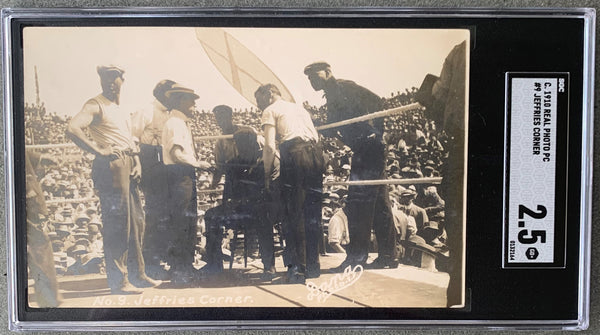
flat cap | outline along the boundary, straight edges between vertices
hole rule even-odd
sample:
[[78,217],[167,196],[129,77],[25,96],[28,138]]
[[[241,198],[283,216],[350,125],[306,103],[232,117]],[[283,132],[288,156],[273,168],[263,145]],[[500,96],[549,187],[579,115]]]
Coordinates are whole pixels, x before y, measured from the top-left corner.
[[101,221],[96,217],[94,217],[88,224],[88,230],[89,228],[89,227],[95,225],[99,227],[103,227],[103,225]]
[[410,189],[406,189],[401,191],[399,196],[402,197],[412,197],[416,195],[416,194],[417,193]]
[[304,69],[304,74],[307,75],[310,73],[319,71],[326,70],[331,68],[329,64],[325,62],[314,62],[314,63],[307,65]]
[[123,75],[125,71],[121,68],[117,66],[111,64],[109,65],[103,65],[97,66],[97,73],[101,76],[111,72],[116,72],[120,74],[118,75]]
[[88,252],[85,246],[78,244],[77,244],[67,250],[72,254],[83,254],[88,253]]
[[164,79],[157,83],[157,84],[153,90],[153,96],[159,100],[160,101],[164,100],[166,91],[167,91],[173,87],[176,83],[177,82],[168,79]]
[[174,84],[172,87],[165,92],[165,96],[170,99],[174,95],[179,95],[177,94],[184,95],[191,95],[195,98],[193,99],[198,99],[199,97],[194,91],[193,89],[187,88],[183,86],[178,84]]
[[436,231],[439,231],[439,226],[438,222],[432,221],[428,221],[430,222],[425,223],[423,229],[428,229]]
[[75,223],[77,224],[79,224],[83,221],[87,221],[88,222],[92,219],[89,216],[84,213],[80,213],[75,219]]

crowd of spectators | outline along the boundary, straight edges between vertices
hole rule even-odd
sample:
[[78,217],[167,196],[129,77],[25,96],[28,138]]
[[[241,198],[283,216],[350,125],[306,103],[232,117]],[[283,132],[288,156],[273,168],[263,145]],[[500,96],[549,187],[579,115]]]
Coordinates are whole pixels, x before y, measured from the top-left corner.
[[[84,153],[74,145],[54,148],[35,149],[56,157],[56,166],[47,166],[38,172],[42,187],[50,208],[47,229],[52,240],[58,273],[76,273],[103,272],[101,240],[102,220],[91,177],[91,166],[93,155]],[[435,123],[424,116],[423,110],[416,109],[406,113],[385,118],[385,137],[388,146],[387,174],[389,179],[398,179],[432,177],[441,177],[447,139],[443,131],[437,131]],[[329,182],[346,181],[350,174],[352,155],[351,149],[335,138],[321,137],[327,166],[324,178],[323,219],[325,236],[330,218],[343,206],[348,190],[346,185],[328,185]],[[25,143],[29,145],[70,143],[65,137],[66,126],[69,118],[46,112],[44,105],[27,105],[25,107]],[[443,250],[445,236],[443,232],[443,201],[430,184],[416,184],[409,189],[414,190],[413,203],[425,209],[429,217],[439,221],[435,223],[440,233],[426,242]],[[210,190],[213,174],[209,171],[198,172],[197,182],[200,219],[205,210],[219,204],[224,181],[220,182],[217,190]],[[194,113],[192,130],[195,137],[220,135],[220,129],[211,110],[201,110]],[[233,109],[234,124],[245,125],[259,129],[261,112],[255,108]],[[393,94],[384,101],[387,109],[413,103],[416,88]],[[215,160],[213,152],[214,140],[196,142],[198,157],[214,166]],[[305,102],[304,106],[312,116],[316,125],[326,123],[326,107],[312,106]],[[401,207],[401,194],[410,187],[389,184],[391,202]],[[327,251],[324,243],[322,252]],[[421,228],[428,226],[426,221]]]
[[48,113],[43,103],[40,105],[30,104],[26,104],[24,110],[25,140],[25,144],[29,145],[34,144],[43,144],[62,143],[66,142],[65,133],[68,119],[57,115],[56,113]]

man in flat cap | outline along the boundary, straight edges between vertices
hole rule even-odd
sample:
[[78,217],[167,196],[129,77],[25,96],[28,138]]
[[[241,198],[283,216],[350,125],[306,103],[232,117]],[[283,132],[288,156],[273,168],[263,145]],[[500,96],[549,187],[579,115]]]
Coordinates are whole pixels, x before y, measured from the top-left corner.
[[197,209],[196,168],[209,169],[211,164],[199,160],[194,143],[191,125],[195,103],[199,96],[191,89],[182,86],[177,83],[164,93],[171,107],[171,116],[165,124],[162,135],[162,153],[167,172],[167,188],[166,193],[171,234],[167,238],[167,262],[170,268],[171,283],[184,286],[191,285],[196,277],[196,271],[193,267],[197,234]]
[[423,228],[425,223],[429,221],[428,215],[424,209],[414,204],[414,200],[417,195],[416,191],[410,188],[408,188],[400,192],[398,199],[399,203],[399,207],[405,214],[414,218],[416,225],[418,231],[420,232]]
[[263,151],[263,158],[265,170],[265,189],[269,189],[270,176],[273,171],[277,140],[279,144],[281,170],[282,196],[284,204],[283,228],[286,241],[284,261],[288,269],[287,275],[289,283],[297,283],[304,284],[306,278],[316,278],[320,276],[319,248],[320,228],[322,216],[321,209],[323,173],[325,169],[322,147],[310,116],[303,107],[284,100],[278,88],[272,84],[266,84],[259,87],[255,93],[258,108],[263,111],[261,122],[265,136],[265,147]]
[[[366,265],[372,227],[375,233],[379,250],[378,258],[368,266],[374,268],[397,267],[398,262],[396,258],[394,225],[390,202],[386,185],[372,186],[357,186],[351,185],[349,190],[346,208],[348,222],[350,242],[347,248],[347,257],[341,265],[332,270],[339,273],[349,266]],[[317,62],[306,66],[304,71],[315,91],[323,90],[327,101],[327,119],[329,123],[346,120],[382,110],[383,102],[381,98],[369,90],[351,81],[338,79],[333,76],[330,65],[324,62]],[[385,179],[386,148],[383,139],[383,117],[366,122],[359,122],[325,131],[323,135],[338,138],[353,150],[350,180],[364,180]]]
[[[145,268],[142,253],[143,238],[145,222],[139,192],[139,182],[141,175],[141,168],[136,146],[131,133],[131,123],[129,113],[120,110],[120,93],[124,71],[115,65],[97,67],[102,89],[102,93],[88,100],[79,113],[68,123],[67,134],[81,149],[95,155],[92,168],[92,177],[100,198],[102,213],[106,268],[108,284],[113,294],[140,294],[143,287],[151,287],[160,284],[145,275]],[[135,267],[135,271],[128,271],[128,265]],[[91,136],[86,136],[86,128]]]
[[133,117],[133,137],[138,141],[140,150],[140,159],[142,171],[141,185],[145,198],[145,210],[146,226],[143,252],[147,275],[152,278],[164,280],[168,279],[168,275],[159,262],[166,261],[166,243],[165,237],[169,230],[168,223],[168,209],[166,205],[166,197],[167,181],[166,170],[162,156],[162,135],[164,126],[170,116],[168,99],[165,94],[176,82],[166,79],[158,82],[153,91],[154,100],[151,107],[138,111]]

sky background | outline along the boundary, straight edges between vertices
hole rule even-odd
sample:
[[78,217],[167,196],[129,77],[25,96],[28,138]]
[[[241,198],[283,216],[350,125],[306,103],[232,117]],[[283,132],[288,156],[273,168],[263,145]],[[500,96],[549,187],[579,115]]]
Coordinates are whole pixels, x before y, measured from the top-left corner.
[[[25,102],[32,103],[36,100],[34,66],[37,66],[41,101],[45,103],[47,110],[62,115],[75,115],[86,101],[101,92],[96,66],[103,64],[115,64],[125,69],[125,81],[122,88],[122,107],[132,112],[149,107],[153,99],[152,91],[157,82],[163,79],[171,79],[195,90],[201,96],[196,105],[198,109],[211,109],[218,104],[227,104],[233,107],[242,108],[252,106],[224,78],[211,62],[197,38],[195,28],[179,27],[29,27],[24,30],[24,76]],[[392,92],[419,86],[427,73],[439,75],[445,58],[455,45],[469,38],[468,30],[364,29],[231,28],[224,29],[254,53],[278,76],[291,92],[297,102],[307,101],[318,106],[324,104],[323,93],[314,91],[303,72],[305,66],[315,61],[328,61],[335,77],[352,80],[383,97],[389,97]]]

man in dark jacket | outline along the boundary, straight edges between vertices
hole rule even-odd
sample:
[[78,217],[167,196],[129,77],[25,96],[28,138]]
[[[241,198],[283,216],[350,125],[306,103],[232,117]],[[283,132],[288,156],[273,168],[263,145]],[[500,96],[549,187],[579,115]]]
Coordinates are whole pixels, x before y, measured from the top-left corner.
[[[351,185],[349,189],[346,209],[348,214],[350,242],[348,246],[346,259],[334,272],[343,271],[347,266],[366,265],[368,254],[371,230],[373,227],[379,249],[378,258],[368,267],[377,268],[395,268],[398,264],[395,248],[395,229],[388,192],[386,185],[372,186],[359,186]],[[303,69],[315,91],[324,90],[327,103],[327,119],[329,123],[350,119],[382,110],[383,102],[381,98],[369,90],[351,81],[338,79],[333,76],[330,65],[324,62],[316,62]],[[380,118],[336,128],[322,134],[331,137],[337,137],[353,150],[350,180],[373,180],[386,178],[386,164],[385,144],[383,140],[383,118]]]

